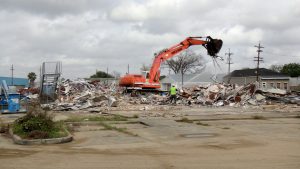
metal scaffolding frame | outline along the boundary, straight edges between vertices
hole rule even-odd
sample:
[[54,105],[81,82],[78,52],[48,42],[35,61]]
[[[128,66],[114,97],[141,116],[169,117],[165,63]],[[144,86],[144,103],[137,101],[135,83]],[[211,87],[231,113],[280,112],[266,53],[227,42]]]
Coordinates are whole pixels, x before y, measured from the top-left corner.
[[40,102],[43,103],[47,103],[54,102],[57,98],[57,88],[61,74],[62,70],[62,63],[60,62],[43,62],[41,69],[40,78]]

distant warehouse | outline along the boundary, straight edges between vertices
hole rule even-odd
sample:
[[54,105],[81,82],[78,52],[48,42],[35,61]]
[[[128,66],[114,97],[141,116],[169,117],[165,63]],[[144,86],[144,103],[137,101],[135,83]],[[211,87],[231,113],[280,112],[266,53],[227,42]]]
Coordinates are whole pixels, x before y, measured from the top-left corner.
[[0,75],[0,82],[2,82],[2,80],[5,80],[8,86],[16,86],[17,89],[28,87],[29,83],[27,78],[13,78],[13,79],[10,77],[1,77]]

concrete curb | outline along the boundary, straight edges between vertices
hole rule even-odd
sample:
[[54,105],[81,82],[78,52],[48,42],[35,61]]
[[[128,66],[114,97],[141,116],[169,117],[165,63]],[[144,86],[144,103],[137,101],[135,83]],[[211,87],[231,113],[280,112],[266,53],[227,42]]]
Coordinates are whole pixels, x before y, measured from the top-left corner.
[[25,145],[31,145],[48,144],[58,144],[70,142],[73,140],[73,136],[66,130],[66,131],[68,134],[68,136],[59,138],[42,139],[33,139],[31,140],[27,139],[23,139],[17,135],[14,134],[12,128],[9,129],[9,134],[10,134],[12,138],[14,143],[16,144]]

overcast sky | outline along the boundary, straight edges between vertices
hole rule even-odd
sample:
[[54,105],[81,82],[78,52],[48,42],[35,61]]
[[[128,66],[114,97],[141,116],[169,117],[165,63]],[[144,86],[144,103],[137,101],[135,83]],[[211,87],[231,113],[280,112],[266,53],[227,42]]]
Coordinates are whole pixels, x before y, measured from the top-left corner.
[[[176,44],[189,36],[209,36],[222,39],[224,43],[223,47],[219,55],[224,57],[229,47],[233,53],[232,59],[233,63],[232,69],[238,69],[247,67],[255,68],[253,57],[257,55],[255,46],[260,42],[265,47],[261,55],[264,59],[262,66],[267,68],[273,64],[283,64],[293,62],[300,62],[300,0],[218,0],[77,0],[0,0],[0,76],[10,76],[10,67],[13,63],[15,69],[14,74],[18,77],[27,77],[28,72],[34,72],[39,73],[39,68],[42,62],[53,61],[61,61],[63,66],[63,76],[67,78],[87,77],[95,73],[96,69],[106,71],[108,66],[109,72],[116,71],[124,74],[127,70],[127,65],[130,64],[130,73],[138,73],[142,64],[152,64],[153,53]],[[221,69],[215,69],[210,58],[203,47],[195,46],[191,48],[205,57],[207,65],[206,71],[216,72],[227,72],[227,66],[224,61],[219,61]]]

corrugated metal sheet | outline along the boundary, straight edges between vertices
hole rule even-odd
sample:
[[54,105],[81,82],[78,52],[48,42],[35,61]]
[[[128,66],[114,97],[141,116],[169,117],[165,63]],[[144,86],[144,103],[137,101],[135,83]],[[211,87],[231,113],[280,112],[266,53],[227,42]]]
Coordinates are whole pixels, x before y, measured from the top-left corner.
[[[13,78],[13,84],[17,86],[21,86],[28,87],[29,85],[28,79],[26,78]],[[12,78],[10,77],[0,77],[0,81],[5,80],[8,86],[12,85]]]

